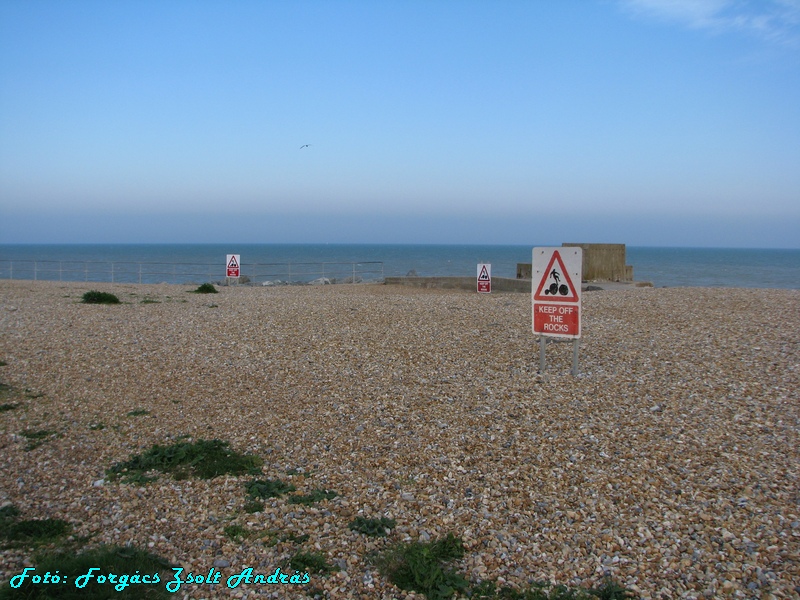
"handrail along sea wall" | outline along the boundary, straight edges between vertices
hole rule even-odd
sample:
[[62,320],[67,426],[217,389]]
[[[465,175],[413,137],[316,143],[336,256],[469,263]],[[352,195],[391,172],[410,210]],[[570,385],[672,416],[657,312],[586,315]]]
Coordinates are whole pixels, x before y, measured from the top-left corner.
[[[0,259],[0,279],[129,283],[161,283],[190,284],[210,281],[227,282],[224,265],[217,263],[179,263],[124,261],[76,261],[17,259]],[[242,263],[240,281],[244,283],[268,285],[315,283],[337,283],[382,282],[384,278],[384,265],[382,261],[342,262],[312,262]]]

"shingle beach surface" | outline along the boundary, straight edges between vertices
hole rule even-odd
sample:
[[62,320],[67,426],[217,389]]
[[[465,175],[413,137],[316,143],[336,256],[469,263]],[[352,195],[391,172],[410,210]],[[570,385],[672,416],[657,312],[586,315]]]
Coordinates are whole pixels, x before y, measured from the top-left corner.
[[[0,505],[14,503],[26,519],[62,518],[73,524],[73,537],[88,536],[87,544],[133,544],[200,574],[217,565],[225,578],[247,567],[268,575],[299,551],[322,552],[338,572],[311,575],[309,587],[331,598],[414,598],[390,584],[369,559],[370,553],[395,542],[433,539],[451,532],[465,540],[465,557],[455,565],[470,582],[488,579],[520,587],[536,579],[581,586],[599,585],[608,574],[643,598],[756,597],[798,598],[800,581],[800,294],[795,290],[675,288],[584,293],[579,376],[570,376],[571,345],[547,345],[548,372],[538,375],[538,344],[531,330],[531,295],[428,290],[380,285],[221,288],[215,296],[188,293],[192,286],[2,281],[0,289],[0,381],[19,391],[17,409],[0,412]],[[263,512],[246,513],[244,484],[253,476],[175,479],[166,474],[146,485],[107,480],[106,469],[152,447],[181,439],[227,440],[234,450],[263,457],[262,477],[291,482],[300,494],[323,488],[339,495],[310,505],[290,504],[286,495],[267,500]],[[184,586],[176,597],[299,597],[299,590],[267,585]],[[0,584],[32,565],[30,548],[5,548],[0,561]],[[372,538],[348,529],[356,516],[396,519],[389,538]],[[91,289],[113,292],[123,303],[111,306],[80,303],[82,294]],[[27,450],[22,430],[55,430],[39,447]],[[250,535],[233,541],[224,532],[229,525],[241,525]]]

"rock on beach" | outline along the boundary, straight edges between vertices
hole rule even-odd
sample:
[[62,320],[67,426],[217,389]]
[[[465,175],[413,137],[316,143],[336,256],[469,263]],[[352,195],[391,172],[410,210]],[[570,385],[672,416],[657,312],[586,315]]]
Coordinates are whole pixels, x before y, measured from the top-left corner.
[[[455,565],[469,581],[489,579],[520,587],[541,579],[571,585],[598,585],[607,574],[642,598],[797,598],[800,566],[800,292],[793,290],[681,288],[598,291],[584,296],[579,376],[570,376],[571,345],[548,344],[546,373],[538,373],[538,343],[531,331],[530,296],[523,294],[484,294],[367,284],[221,288],[211,303],[188,286],[0,281],[0,378],[20,407],[0,412],[0,505],[14,503],[26,519],[63,518],[72,524],[74,537],[88,536],[92,544],[133,544],[200,574],[219,567],[225,578],[249,567],[268,576],[299,551],[320,552],[339,572],[311,575],[311,586],[331,598],[405,598],[368,560],[370,553],[397,542],[430,540],[451,532],[465,540],[465,557]],[[261,477],[291,482],[301,494],[334,489],[338,496],[308,505],[289,503],[286,495],[266,500],[263,511],[247,513],[244,485],[252,476],[177,480],[162,474],[154,483],[136,485],[105,479],[105,469],[155,445],[215,437],[265,459]],[[0,555],[0,583],[5,583],[32,561],[32,549],[5,548]],[[388,538],[371,538],[347,527],[358,516],[396,520]],[[115,293],[123,303],[113,306],[81,304],[80,298],[89,288]],[[226,598],[233,592],[221,586],[186,586],[180,590],[191,598]],[[261,591],[283,599],[298,595],[276,586],[242,585],[235,591],[247,598]],[[32,428],[57,432],[29,450],[21,432]],[[239,525],[247,534],[231,539],[224,529]]]

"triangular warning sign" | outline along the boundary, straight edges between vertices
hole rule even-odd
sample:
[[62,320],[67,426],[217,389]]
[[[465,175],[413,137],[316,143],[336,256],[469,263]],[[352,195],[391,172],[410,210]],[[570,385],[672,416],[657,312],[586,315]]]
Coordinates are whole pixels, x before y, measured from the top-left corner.
[[478,279],[480,281],[489,281],[490,279],[486,266],[487,265],[483,265],[480,273]]
[[230,260],[228,263],[227,268],[238,268],[239,266],[236,257],[236,255],[232,255]]
[[555,250],[545,270],[541,282],[540,282],[534,295],[534,300],[557,302],[578,302],[579,298],[571,279],[558,251]]

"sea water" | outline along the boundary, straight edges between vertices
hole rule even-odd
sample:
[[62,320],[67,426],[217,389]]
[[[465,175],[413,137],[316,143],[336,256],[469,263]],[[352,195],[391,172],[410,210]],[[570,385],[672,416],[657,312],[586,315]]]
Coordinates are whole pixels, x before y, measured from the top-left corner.
[[[243,273],[252,265],[294,265],[295,274],[303,271],[303,265],[322,264],[381,263],[369,266],[370,279],[413,274],[420,276],[476,276],[477,263],[491,263],[492,276],[515,278],[518,263],[531,263],[532,246],[491,245],[378,245],[356,244],[148,244],[74,245],[0,245],[0,278],[9,278],[9,263],[15,263],[13,278],[32,279],[32,271],[26,273],[25,266],[34,261],[73,263],[150,263],[211,265],[212,272],[219,264],[219,278],[224,278],[226,255],[240,254]],[[696,286],[800,289],[800,249],[748,249],[627,247],[626,263],[633,266],[634,280],[651,282],[656,287]],[[158,283],[164,278],[144,276],[143,283]],[[42,279],[59,279],[51,269],[49,276],[38,276]],[[310,270],[318,274],[318,266]],[[350,267],[342,266],[344,274]]]

